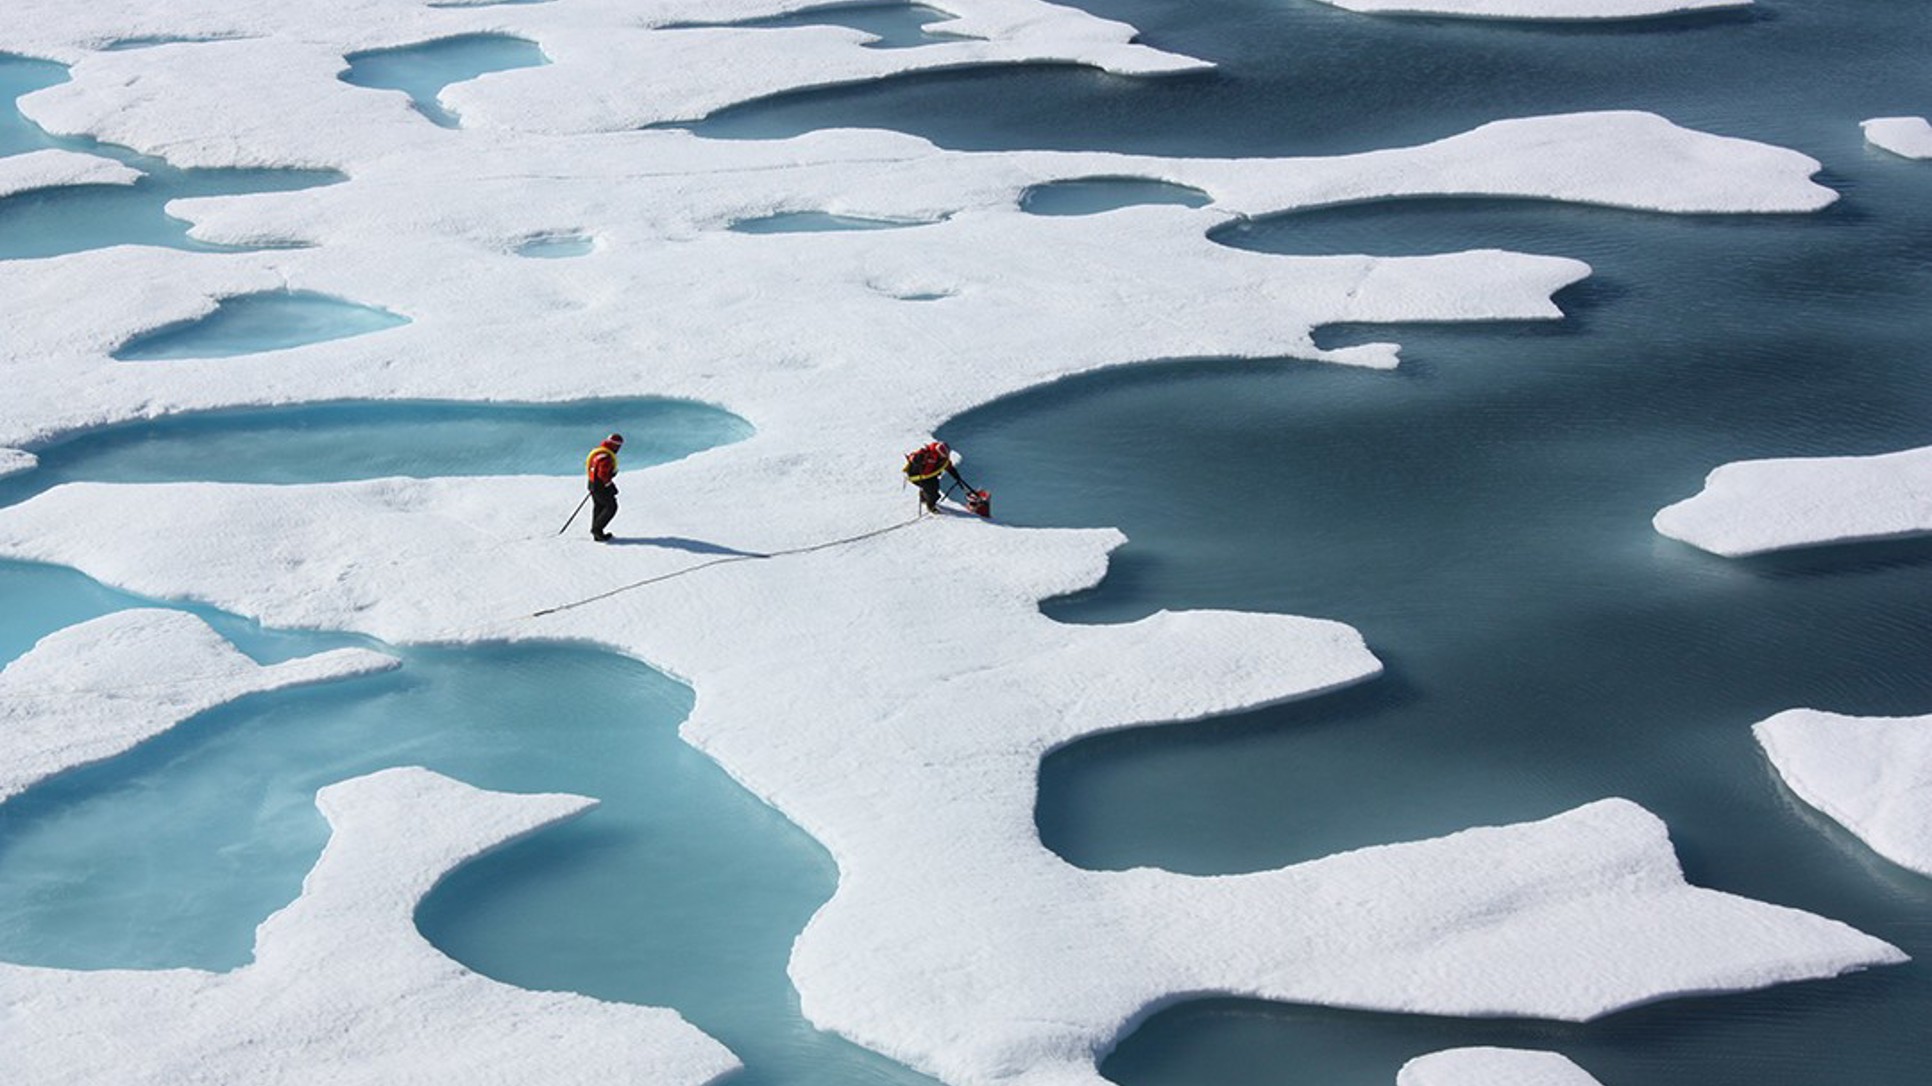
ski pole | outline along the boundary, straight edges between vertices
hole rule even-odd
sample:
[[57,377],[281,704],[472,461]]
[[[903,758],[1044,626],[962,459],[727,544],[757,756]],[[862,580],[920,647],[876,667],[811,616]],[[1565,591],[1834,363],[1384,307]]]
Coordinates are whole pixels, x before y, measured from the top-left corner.
[[579,514],[584,506],[589,500],[591,494],[587,493],[583,499],[582,499],[562,528],[556,534],[560,536],[567,530],[574,521],[575,517]]

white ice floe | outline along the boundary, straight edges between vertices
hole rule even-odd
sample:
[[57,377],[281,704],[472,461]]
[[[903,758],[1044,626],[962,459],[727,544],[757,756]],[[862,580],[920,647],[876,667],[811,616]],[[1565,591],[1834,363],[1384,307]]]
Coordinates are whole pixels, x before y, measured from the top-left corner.
[[1889,860],[1932,877],[1932,716],[1904,718],[1852,717],[1808,709],[1793,709],[1756,724],[1753,733],[1790,789],[1806,802],[1831,817]]
[[1710,472],[1700,493],[1661,510],[1652,518],[1656,531],[1720,555],[1736,557],[1789,548],[1922,535],[1932,531],[1932,446],[1876,456],[1753,460],[1728,463]]
[[1490,1047],[1468,1047],[1435,1052],[1408,1061],[1398,1072],[1397,1086],[1600,1086],[1597,1080],[1565,1057],[1551,1052]]
[[[620,131],[660,122],[694,120],[726,106],[783,93],[917,72],[1013,64],[1081,64],[1128,76],[1208,69],[1207,63],[1131,43],[1133,27],[1039,0],[953,0],[956,17],[933,28],[963,37],[907,49],[866,49],[867,34],[843,27],[667,29],[678,23],[743,19],[818,6],[817,0],[659,0],[640,4],[622,0],[439,9],[415,0],[366,0],[289,4],[265,0],[181,0],[160,11],[144,0],[111,0],[78,10],[61,0],[10,0],[6,48],[71,64],[73,80],[23,97],[22,112],[54,133],[90,133],[116,143],[152,148],[180,166],[325,164],[320,157],[349,145],[402,149],[434,140],[401,92],[351,86],[337,80],[349,52],[405,46],[476,33],[513,35],[537,43],[552,64],[486,75],[448,88],[442,100],[471,127],[557,132]],[[143,35],[199,38],[136,50],[94,51],[99,45],[129,37],[131,27]],[[283,80],[260,85],[251,77],[266,63],[281,71]],[[223,88],[239,78],[260,92],[234,96]],[[199,114],[202,133],[181,126],[182,118]]]
[[[336,161],[356,182],[297,192],[172,202],[200,239],[241,245],[276,238],[313,246],[228,257],[131,247],[0,266],[0,291],[42,317],[15,330],[0,352],[13,366],[12,408],[0,413],[0,442],[30,445],[81,427],[189,409],[349,398],[559,399],[652,392],[727,404],[797,455],[848,457],[845,479],[877,478],[870,442],[897,443],[981,402],[1073,373],[1159,357],[1292,355],[1391,366],[1393,344],[1318,350],[1312,330],[1331,322],[1427,322],[1560,317],[1550,294],[1588,274],[1578,260],[1491,250],[1410,257],[1282,256],[1236,251],[1205,236],[1231,217],[1433,193],[1562,200],[1678,212],[1807,211],[1834,198],[1810,179],[1815,160],[1757,143],[1690,132],[1646,113],[1603,113],[1501,121],[1436,143],[1329,159],[1180,160],[1093,153],[965,154],[887,132],[828,131],[780,142],[702,140],[676,131],[559,138],[472,135],[409,122],[428,141],[420,152],[374,154],[349,141]],[[410,326],[257,359],[118,364],[109,353],[137,333],[207,314],[221,296],[287,288],[337,295],[410,316]],[[1094,176],[1150,176],[1210,192],[1209,208],[1137,207],[1097,216],[1045,218],[1018,210],[1020,194],[1039,182]],[[735,221],[806,209],[932,225],[891,231],[752,235],[725,230]],[[558,232],[598,237],[593,257],[536,262],[514,254],[517,241]],[[837,388],[855,380],[867,389],[856,401]]]
[[[570,478],[390,479],[322,486],[67,484],[0,513],[0,554],[61,562],[146,594],[203,599],[276,625],[363,631],[397,642],[564,639],[597,642],[690,681],[698,703],[682,734],[832,851],[840,885],[796,943],[790,970],[812,1021],[959,1084],[1098,1083],[1094,1060],[1145,1015],[1174,1000],[1215,992],[1390,1010],[1583,1018],[1648,1000],[1822,976],[1899,959],[1896,950],[1834,922],[1685,885],[1661,823],[1629,803],[1608,800],[1554,818],[1225,878],[1077,870],[1040,845],[1032,816],[1040,757],[1093,732],[1223,714],[1370,679],[1381,667],[1351,628],[1320,619],[1230,612],[1163,613],[1116,627],[1065,625],[1042,616],[1038,601],[1097,583],[1118,532],[1014,530],[959,516],[912,521],[898,454],[963,409],[1070,375],[1155,359],[1302,357],[1392,366],[1392,344],[1320,351],[1313,330],[1327,323],[1559,318],[1552,294],[1589,273],[1574,259],[1488,250],[1404,258],[1271,256],[1214,244],[1207,232],[1240,217],[1407,196],[1512,196],[1674,212],[1804,212],[1831,202],[1808,156],[1625,112],[1506,120],[1425,145],[1328,158],[1197,160],[1095,153],[956,153],[898,133],[836,130],[780,141],[725,141],[630,127],[780,90],[961,63],[1080,62],[1141,74],[1197,65],[1128,43],[1132,29],[1031,0],[958,0],[946,29],[986,39],[880,52],[841,30],[662,30],[810,6],[781,0],[568,3],[437,9],[412,0],[112,0],[86,5],[33,0],[0,30],[0,47],[73,62],[73,80],[23,99],[29,117],[195,165],[308,165],[341,169],[350,180],[317,190],[177,201],[168,208],[209,242],[305,241],[311,248],[216,254],[132,247],[0,264],[0,294],[25,314],[1,342],[0,443],[29,448],[92,426],[194,410],[349,399],[559,400],[656,394],[722,404],[757,426],[751,439],[624,478],[623,547],[554,537],[582,488]],[[410,317],[406,327],[251,357],[118,363],[110,353],[132,335],[209,312],[227,296],[283,289],[333,294]],[[487,30],[535,40],[554,63],[486,76],[444,92],[469,128],[434,128],[398,95],[339,82],[343,53]],[[1017,207],[1031,185],[1085,177],[1146,177],[1201,189],[1214,203],[1050,219]],[[33,1009],[43,988],[114,1014],[175,981],[153,975],[34,972],[13,990]],[[892,231],[754,235],[731,223],[797,210],[930,223]],[[217,1082],[271,1078],[277,1005],[246,1048]],[[597,238],[596,251],[575,260],[525,260],[519,242],[562,233]],[[126,1026],[128,1043],[227,1052],[224,1033],[151,1040],[161,1022]],[[92,47],[133,34],[231,38],[107,54]],[[54,1032],[42,1055],[92,1059],[97,1031]],[[353,985],[359,959],[314,966],[313,985]],[[339,1067],[355,1046],[316,1041],[314,1057]],[[718,563],[717,549],[795,554]],[[139,532],[92,530],[105,511]]]
[[259,666],[231,646],[203,621],[185,612],[141,609],[115,613],[53,633],[0,672],[0,803],[58,772],[111,758],[201,712],[249,694],[365,674],[396,667],[395,658],[362,649],[342,649],[268,666]]
[[[0,513],[0,553],[62,562],[145,592],[202,597],[279,625],[347,627],[402,641],[589,640],[651,662],[691,682],[700,697],[682,733],[826,845],[840,865],[840,887],[795,945],[791,971],[812,1020],[951,1082],[1099,1082],[1093,1061],[1147,1013],[1186,994],[1217,993],[1423,1013],[1588,1018],[1639,1002],[1821,976],[1899,959],[1894,949],[1830,920],[1685,885],[1661,822],[1628,802],[1604,801],[1548,820],[1354,852],[1274,871],[1219,878],[1074,869],[1040,845],[1032,814],[1037,765],[1047,751],[1095,731],[1215,714],[1330,689],[1375,675],[1379,666],[1351,629],[1319,620],[1223,612],[1164,613],[1116,627],[1057,624],[1039,613],[1037,600],[1092,585],[1120,536],[1106,531],[1012,531],[964,516],[910,521],[875,537],[807,553],[718,564],[679,540],[765,554],[837,538],[839,518],[719,499],[736,471],[721,449],[638,474],[625,490],[647,545],[606,547],[554,538],[556,513],[576,496],[565,479],[386,480],[319,486],[70,484]],[[79,511],[103,506],[144,527],[144,539],[95,539]],[[538,619],[532,612],[693,569]],[[907,513],[898,497],[873,509],[880,527]]]
[[24,450],[0,447],[0,479],[30,471],[37,467],[38,459],[35,455]]
[[1753,0],[1318,0],[1331,6],[1366,14],[1481,18],[1507,20],[1600,21],[1639,19],[1706,11],[1744,8],[1752,6]]
[[0,1022],[5,1022],[8,1081],[46,1086],[65,1084],[289,1083],[322,1086],[509,1083],[699,1086],[737,1070],[736,1058],[670,1011],[600,1001],[576,994],[526,991],[471,973],[432,948],[413,926],[416,905],[448,871],[482,853],[584,812],[595,801],[570,795],[511,795],[478,790],[420,768],[388,770],[323,788],[316,800],[333,833],[297,899],[257,928],[254,961],[234,971],[67,971],[0,964]]
[[1914,159],[1932,159],[1932,125],[1926,118],[1917,116],[1872,118],[1861,123],[1866,138],[1872,145],[1901,156]]
[[142,172],[113,159],[59,149],[44,149],[0,158],[0,199],[26,192],[77,185],[129,185],[143,177]]

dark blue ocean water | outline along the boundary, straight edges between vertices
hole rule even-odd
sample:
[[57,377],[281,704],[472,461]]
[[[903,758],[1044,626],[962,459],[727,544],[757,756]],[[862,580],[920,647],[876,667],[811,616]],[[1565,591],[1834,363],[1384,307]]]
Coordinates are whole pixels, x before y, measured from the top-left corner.
[[[1495,201],[1407,201],[1276,217],[1222,232],[1219,241],[1260,252],[1405,254],[1494,246],[1587,259],[1597,274],[1561,296],[1564,322],[1478,328],[1329,328],[1323,343],[1399,339],[1407,362],[1395,373],[1353,372],[1291,361],[1178,363],[1069,383],[981,409],[946,428],[1013,522],[1121,525],[1132,539],[1100,589],[1049,608],[1066,621],[1116,621],[1163,607],[1216,606],[1320,614],[1356,624],[1389,667],[1387,677],[1348,693],[1212,723],[1111,735],[1058,752],[1044,767],[1037,821],[1048,844],[1082,865],[1238,872],[1478,824],[1542,817],[1602,795],[1630,796],[1664,817],[1693,882],[1832,915],[1894,942],[1921,961],[1849,979],[1652,1006],[1582,1027],[1380,1016],[1226,1001],[1190,1004],[1154,1018],[1104,1065],[1122,1083],[1388,1083],[1403,1060],[1437,1048],[1486,1042],[1563,1050],[1608,1084],[1918,1084],[1932,1059],[1932,881],[1889,865],[1787,793],[1750,740],[1750,723],[1795,704],[1876,715],[1932,712],[1932,544],[1906,542],[1725,562],[1655,535],[1649,515],[1692,492],[1714,465],[1751,456],[1873,453],[1932,442],[1932,169],[1863,146],[1857,121],[1932,102],[1932,11],[1905,3],[1786,5],[1616,29],[1358,18],[1281,2],[1105,6],[1142,27],[1145,40],[1225,62],[1218,74],[1161,84],[1129,120],[1100,106],[1122,90],[1103,77],[1057,72],[999,121],[1035,144],[1231,154],[1356,150],[1444,135],[1487,119],[1569,109],[1641,107],[1711,131],[1776,141],[1817,156],[1843,201],[1815,217],[1685,218]],[[899,123],[915,106],[941,115],[918,130],[955,146],[993,146],[991,108],[946,114],[938,100],[993,77],[934,77],[894,98],[833,91],[789,106],[794,118],[839,104]],[[1076,108],[1048,82],[1093,108],[1084,128],[1033,112]]]
[[[1428,140],[1498,118],[1581,109],[1645,108],[1696,128],[1777,142],[1819,157],[1842,202],[1818,216],[1686,218],[1488,201],[1411,201],[1254,221],[1218,238],[1256,251],[1414,253],[1492,245],[1588,259],[1597,274],[1561,295],[1563,322],[1462,328],[1328,328],[1324,343],[1400,339],[1407,361],[1392,374],[1278,362],[1172,361],[1062,384],[981,409],[945,428],[1010,523],[1123,526],[1132,538],[1099,590],[1048,607],[1064,621],[1119,621],[1165,607],[1219,606],[1325,615],[1360,627],[1389,674],[1346,693],[1215,722],[1111,735],[1062,750],[1044,766],[1037,821],[1047,844],[1082,866],[1238,872],[1483,823],[1542,817],[1604,795],[1628,795],[1664,817],[1693,882],[1832,915],[1897,944],[1922,961],[1841,980],[1661,1004],[1581,1026],[1388,1016],[1227,1001],[1190,1003],[1155,1017],[1103,1066],[1122,1084],[1389,1084],[1405,1058],[1464,1043],[1528,1045],[1564,1051],[1610,1086],[1920,1086],[1932,1056],[1932,881],[1890,866],[1787,794],[1749,740],[1750,723],[1793,704],[1864,714],[1932,712],[1932,545],[1906,542],[1725,562],[1655,535],[1647,520],[1721,462],[1751,456],[1868,453],[1932,443],[1932,168],[1865,147],[1859,119],[1932,110],[1932,14],[1917,0],[1761,4],[1749,11],[1605,27],[1358,17],[1305,0],[1078,0],[1140,28],[1147,43],[1217,61],[1217,72],[1146,82],[1069,68],[936,74],[773,99],[699,123],[701,133],[742,138],[858,124],[899,128],[959,148],[1084,148],[1220,156],[1341,153]],[[675,1006],[749,1060],[748,1083],[910,1082],[916,1077],[805,1027],[783,975],[785,948],[834,879],[823,853],[670,735],[689,695],[635,665],[565,649],[410,652],[399,674],[238,703],[133,757],[66,778],[1,810],[0,956],[81,965],[236,964],[259,917],[292,894],[321,837],[302,799],[322,777],[421,759],[485,785],[599,794],[605,810],[463,869],[425,905],[420,923],[438,946],[503,980]],[[1,565],[0,660],[54,628],[134,602],[59,569]],[[209,420],[182,424],[179,472],[230,458],[273,430],[227,434]],[[121,842],[122,826],[227,789],[241,797],[185,828]],[[210,616],[263,660],[328,645]],[[50,452],[48,481],[122,471],[83,444]],[[438,440],[486,442],[501,418],[446,418]],[[59,77],[0,60],[0,91]],[[0,151],[40,144],[0,111]],[[410,419],[355,416],[359,442]],[[234,781],[275,781],[261,802]]]

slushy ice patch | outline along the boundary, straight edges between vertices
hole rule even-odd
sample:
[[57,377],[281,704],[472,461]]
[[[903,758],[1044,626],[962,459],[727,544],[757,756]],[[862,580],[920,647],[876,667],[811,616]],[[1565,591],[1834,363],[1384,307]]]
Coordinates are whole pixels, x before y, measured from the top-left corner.
[[525,239],[516,245],[514,252],[520,256],[543,259],[558,259],[584,256],[594,251],[596,244],[593,238],[575,233],[542,235]]

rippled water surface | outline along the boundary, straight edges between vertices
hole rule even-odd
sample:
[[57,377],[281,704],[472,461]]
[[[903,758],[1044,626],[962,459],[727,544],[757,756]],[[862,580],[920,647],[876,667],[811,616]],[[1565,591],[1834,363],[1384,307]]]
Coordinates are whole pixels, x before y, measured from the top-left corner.
[[[1439,138],[1500,117],[1638,107],[1693,127],[1787,144],[1817,158],[1840,203],[1812,216],[1680,217],[1502,201],[1402,201],[1256,219],[1217,231],[1221,243],[1262,253],[1424,253],[1493,246],[1587,259],[1596,274],[1560,295],[1564,321],[1473,328],[1325,328],[1324,343],[1400,340],[1406,363],[1387,373],[1284,360],[1177,362],[1065,383],[978,410],[946,428],[1009,523],[1123,526],[1132,539],[1098,590],[1048,607],[1064,621],[1118,621],[1166,607],[1232,607],[1330,616],[1359,627],[1389,672],[1352,691],[1220,721],[1115,734],[1065,748],[1044,766],[1037,818],[1046,843],[1081,866],[1239,872],[1486,823],[1538,818],[1611,794],[1635,799],[1664,817],[1692,882],[1834,916],[1901,946],[1915,962],[1850,978],[1650,1006],[1586,1025],[1419,1018],[1225,1001],[1187,1003],[1153,1018],[1103,1065],[1122,1084],[1388,1085],[1405,1058],[1466,1043],[1564,1051],[1609,1086],[1920,1086],[1932,1057],[1932,881],[1888,865],[1786,793],[1749,738],[1750,723],[1795,704],[1858,714],[1932,712],[1932,544],[1907,542],[1726,562],[1655,535],[1648,518],[1728,459],[1881,452],[1932,442],[1932,169],[1864,146],[1858,120],[1932,108],[1932,20],[1919,0],[1759,4],[1745,11],[1599,27],[1362,17],[1304,0],[1079,0],[1141,29],[1144,42],[1216,61],[1215,71],[1148,82],[1064,67],[934,74],[794,95],[728,111],[695,126],[708,136],[769,137],[825,127],[886,126],[965,148],[1048,147],[1247,157],[1354,152]],[[916,1082],[917,1076],[810,1030],[783,975],[786,949],[836,877],[822,851],[673,737],[690,693],[644,668],[575,649],[408,651],[400,673],[240,702],[129,758],[69,776],[0,809],[0,957],[80,965],[237,964],[254,921],[293,894],[321,836],[306,797],[317,784],[381,764],[421,760],[488,787],[561,789],[600,796],[603,809],[463,869],[424,906],[421,926],[461,961],[515,983],[674,1006],[747,1058],[749,1083]],[[543,461],[613,414],[607,403],[567,422],[410,404],[153,424],[56,447],[0,501],[70,478],[207,478],[288,436],[283,481],[420,473],[396,433],[493,465],[492,432],[515,459]],[[61,569],[0,563],[0,660],[66,624],[137,602]],[[266,660],[333,644],[210,615],[244,649]],[[58,82],[57,67],[0,59],[0,95]],[[0,109],[0,154],[48,144]],[[1120,202],[1106,191],[1067,193],[1076,212]],[[882,22],[919,47],[917,10]]]
[[[1665,818],[1691,881],[1838,917],[1924,958],[1932,955],[1932,882],[1886,863],[1788,794],[1749,737],[1751,723],[1796,704],[1871,715],[1932,711],[1932,543],[1836,547],[1740,562],[1713,558],[1653,533],[1650,514],[1696,491],[1705,472],[1732,458],[1886,452],[1932,441],[1930,169],[1863,146],[1856,121],[1931,99],[1922,54],[1932,23],[1910,5],[1816,5],[1620,29],[1465,26],[1429,20],[1369,20],[1300,44],[1296,69],[1233,67],[1194,88],[1295,86],[1347,43],[1377,61],[1361,125],[1395,139],[1421,125],[1580,107],[1638,105],[1717,131],[1780,140],[1815,155],[1842,202],[1815,216],[1682,217],[1504,201],[1399,201],[1276,216],[1218,230],[1217,241],[1258,252],[1414,254],[1490,246],[1584,258],[1596,274],[1563,294],[1564,322],[1469,328],[1329,328],[1322,342],[1401,341],[1406,364],[1390,374],[1283,361],[1178,364],[1068,383],[982,409],[948,427],[1009,521],[1121,525],[1133,539],[1100,589],[1049,608],[1067,621],[1120,621],[1163,607],[1218,606],[1324,615],[1356,625],[1389,668],[1384,678],[1340,695],[1200,725],[1117,734],[1068,747],[1045,765],[1037,820],[1048,845],[1086,867],[1158,865],[1202,873],[1254,870],[1350,848],[1553,814],[1604,795],[1629,796]],[[1158,1016],[1120,1047],[1103,1070],[1124,1083],[1389,1083],[1403,1060],[1441,1047],[1489,1043],[1558,1049],[1609,1083],[1917,1083],[1932,1055],[1932,974],[1917,962],[1853,978],[1644,1008],[1586,1026],[1423,1019],[1228,1002],[1191,1003]],[[1281,122],[1290,133],[1312,116],[1352,122],[1361,103],[1336,91]],[[1112,132],[1101,143],[1144,145],[1181,135],[1163,123],[1157,137]],[[1285,4],[1303,28],[1336,28],[1331,16]],[[1241,121],[1197,136],[1209,154]],[[1226,18],[1262,20],[1257,7],[1217,5]],[[1173,117],[1197,107],[1170,85]],[[1177,46],[1199,31],[1171,20]],[[1305,141],[1333,150],[1342,130]],[[1854,72],[1834,58],[1865,50]]]

